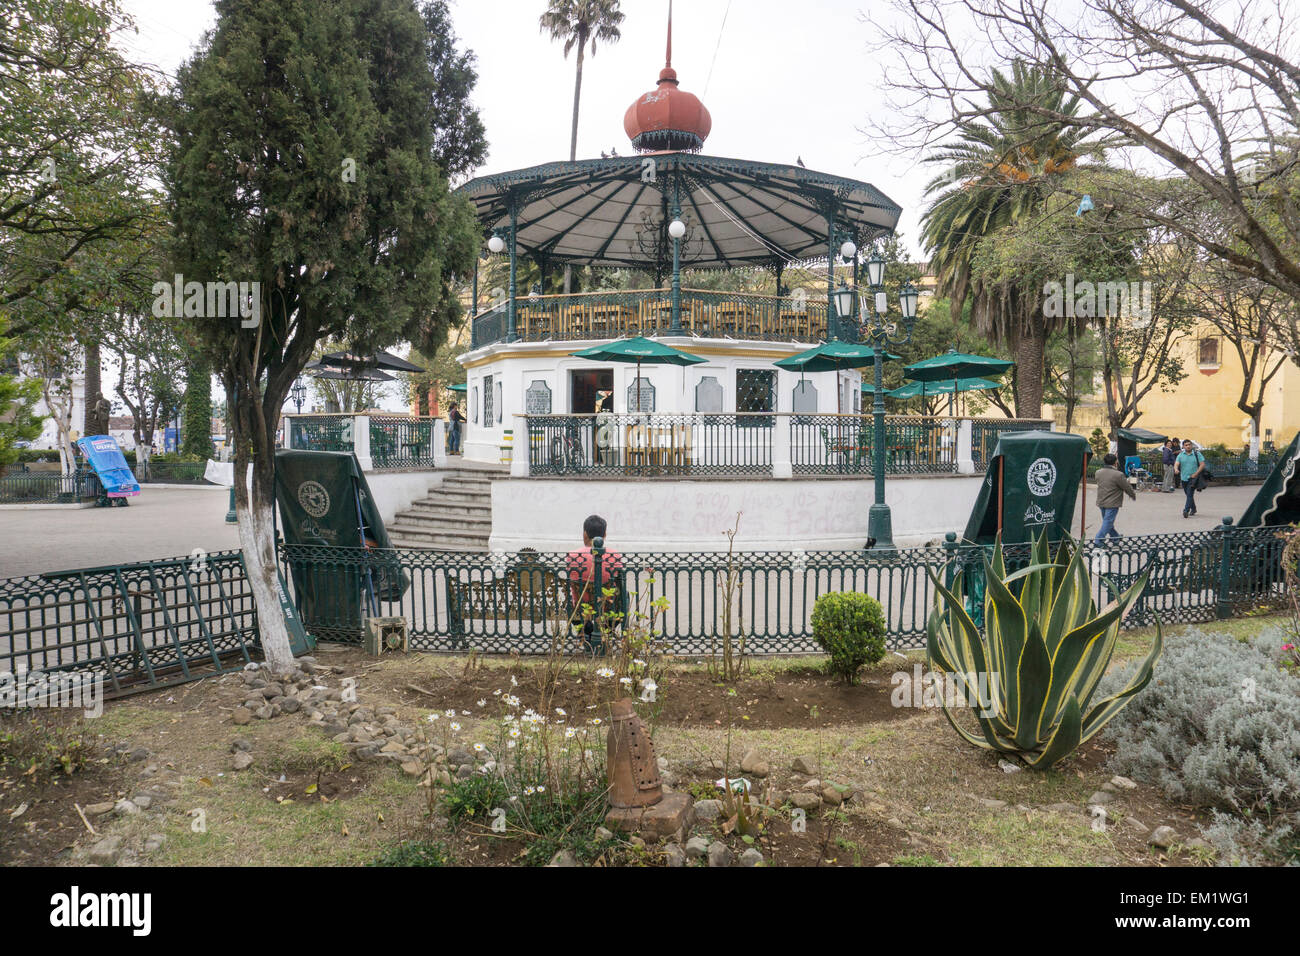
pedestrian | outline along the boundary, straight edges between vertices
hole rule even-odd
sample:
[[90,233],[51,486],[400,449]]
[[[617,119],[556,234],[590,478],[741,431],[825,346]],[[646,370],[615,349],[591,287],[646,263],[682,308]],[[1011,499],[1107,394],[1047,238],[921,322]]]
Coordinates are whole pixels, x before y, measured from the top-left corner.
[[1175,489],[1174,484],[1177,472],[1176,463],[1178,452],[1177,440],[1171,438],[1166,441],[1162,449],[1162,458],[1163,466],[1161,491],[1165,493],[1172,493]]
[[1196,505],[1194,496],[1197,489],[1198,480],[1206,467],[1204,457],[1199,451],[1195,450],[1191,440],[1183,440],[1183,451],[1177,457],[1177,466],[1186,498],[1183,513],[1184,519],[1197,513]]
[[1103,459],[1103,467],[1096,472],[1097,496],[1096,500],[1102,516],[1101,526],[1094,540],[1095,544],[1104,544],[1107,534],[1118,540],[1121,536],[1115,527],[1115,522],[1125,494],[1136,501],[1136,495],[1130,482],[1117,467],[1118,458],[1114,453],[1107,453]]
[[461,446],[462,425],[466,420],[460,411],[457,403],[453,402],[449,404],[448,413],[449,427],[448,450],[449,454],[459,454]]
[[[1171,440],[1171,444],[1175,452],[1175,462],[1177,454],[1181,452],[1182,441],[1175,436]],[[1181,489],[1181,478],[1177,467],[1175,463],[1174,472],[1174,489],[1177,490]]]

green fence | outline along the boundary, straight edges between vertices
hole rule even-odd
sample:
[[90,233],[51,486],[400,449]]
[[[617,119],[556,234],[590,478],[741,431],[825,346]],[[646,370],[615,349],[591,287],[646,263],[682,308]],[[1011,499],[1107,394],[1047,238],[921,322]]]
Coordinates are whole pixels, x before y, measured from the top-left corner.
[[[420,650],[544,653],[559,622],[570,614],[575,578],[567,555],[532,553],[467,554],[419,550],[373,551],[292,546],[281,550],[285,566],[305,579],[334,581],[335,587],[316,589],[316,618],[304,623],[318,639],[360,642],[357,593],[368,572],[390,574],[400,567],[412,583],[400,600],[382,605],[379,614],[407,618],[412,646]],[[943,576],[980,564],[982,548],[957,546],[954,539],[942,548],[900,550],[894,553],[810,551],[746,552],[736,555],[731,568],[739,575],[732,608],[735,634],[744,633],[754,654],[817,652],[809,617],[817,596],[834,590],[868,593],[881,602],[888,624],[890,648],[923,648],[925,621],[935,595],[926,569]],[[1239,529],[1226,526],[1209,532],[1127,537],[1107,547],[1083,546],[1094,575],[1098,605],[1109,602],[1113,588],[1124,588],[1149,565],[1154,569],[1150,586],[1124,623],[1126,627],[1148,626],[1158,614],[1165,623],[1204,621],[1282,602],[1281,543],[1273,529]],[[603,579],[622,586],[632,604],[665,597],[669,607],[662,623],[663,641],[674,654],[707,654],[716,641],[729,566],[726,553],[605,554],[600,563]]]
[[1035,430],[1051,430],[1053,423],[1049,420],[1017,419],[974,419],[972,426],[972,458],[977,472],[984,472],[997,445],[998,437],[1001,433]]
[[241,668],[248,660],[257,635],[256,615],[240,552],[221,552],[202,556],[55,572],[0,581],[0,673],[74,673],[91,680],[102,677],[107,697],[179,683],[212,673]]
[[289,432],[286,447],[299,450],[320,451],[352,451],[354,447],[354,418],[350,415],[321,415],[317,416],[294,416],[287,418]]
[[419,418],[370,416],[369,433],[371,456],[375,469],[429,466],[434,464],[433,436],[434,432],[434,418]]
[[102,489],[94,472],[80,471],[70,476],[57,472],[30,472],[12,473],[0,478],[0,504],[75,504],[95,498]]
[[[851,474],[874,475],[874,422],[869,414],[857,415],[793,415],[790,422],[792,472],[796,475]],[[909,416],[886,416],[884,449],[886,474],[956,474],[957,465],[958,420]]]
[[206,461],[195,462],[165,461],[159,462],[151,460],[137,465],[132,469],[139,483],[172,484],[188,484],[201,485],[210,484],[205,480]]

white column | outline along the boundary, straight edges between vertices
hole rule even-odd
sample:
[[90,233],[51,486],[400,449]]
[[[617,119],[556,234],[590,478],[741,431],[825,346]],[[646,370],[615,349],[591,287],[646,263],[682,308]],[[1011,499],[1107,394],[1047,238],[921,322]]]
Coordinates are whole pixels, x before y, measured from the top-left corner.
[[529,464],[529,456],[531,445],[526,414],[514,414],[513,419],[513,444],[510,471],[511,477],[528,477],[530,473]]
[[779,479],[792,477],[791,435],[792,419],[790,415],[778,415],[773,418],[774,424],[772,455],[772,465],[773,477]]
[[357,415],[350,418],[353,428],[353,450],[363,471],[372,471],[374,467],[371,454],[370,439],[370,418],[366,415]]
[[974,474],[976,470],[973,458],[973,423],[970,418],[959,419],[957,441],[957,465],[959,474]]
[[447,467],[448,457],[446,449],[446,422],[441,419],[436,419],[433,424],[432,435],[433,448],[432,453],[434,468],[439,469]]

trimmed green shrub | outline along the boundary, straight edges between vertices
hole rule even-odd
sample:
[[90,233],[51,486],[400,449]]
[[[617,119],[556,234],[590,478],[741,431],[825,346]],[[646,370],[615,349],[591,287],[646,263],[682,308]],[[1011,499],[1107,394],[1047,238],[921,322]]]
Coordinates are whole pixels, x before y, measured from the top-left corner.
[[832,592],[821,595],[816,601],[811,618],[814,638],[830,658],[829,667],[831,673],[841,677],[851,684],[856,682],[858,671],[864,666],[878,663],[885,654],[886,624],[880,603],[868,595],[854,592]]

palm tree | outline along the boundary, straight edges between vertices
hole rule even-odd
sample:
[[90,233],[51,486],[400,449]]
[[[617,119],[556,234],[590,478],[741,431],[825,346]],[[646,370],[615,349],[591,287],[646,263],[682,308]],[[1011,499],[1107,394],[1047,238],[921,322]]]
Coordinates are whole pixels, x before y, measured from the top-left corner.
[[594,57],[597,40],[613,44],[621,38],[620,25],[624,19],[619,0],[549,0],[548,8],[539,19],[541,32],[548,32],[552,40],[565,42],[563,50],[566,60],[572,49],[577,48],[576,73],[571,138],[570,162],[576,160],[576,146],[584,56],[588,44]]
[[931,255],[931,268],[937,278],[937,295],[950,297],[953,313],[960,315],[968,295],[972,296],[972,317],[978,330],[1011,351],[1017,362],[1015,378],[1016,414],[1024,418],[1041,415],[1044,375],[1044,355],[1048,335],[1064,322],[1043,316],[1041,285],[1035,280],[985,281],[974,266],[982,243],[996,242],[999,232],[1042,212],[1056,178],[1072,170],[1089,147],[1083,141],[1088,134],[1045,116],[1044,111],[1065,116],[1077,115],[1078,97],[1067,97],[1056,75],[1015,60],[1009,77],[995,71],[984,122],[961,122],[957,142],[926,160],[944,165],[946,170],[926,185],[926,195],[935,197],[921,219],[921,238]]

